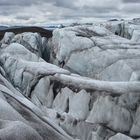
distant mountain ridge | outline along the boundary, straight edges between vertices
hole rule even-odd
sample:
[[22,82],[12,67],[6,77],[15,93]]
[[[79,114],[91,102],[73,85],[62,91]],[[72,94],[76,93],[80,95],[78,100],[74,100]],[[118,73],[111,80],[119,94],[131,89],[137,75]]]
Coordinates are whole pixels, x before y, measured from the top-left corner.
[[0,30],[4,30],[8,28],[8,26],[4,26],[0,25]]
[[41,33],[39,34],[43,37],[47,37],[48,38],[52,37],[52,30],[45,29],[40,27],[30,26],[21,26],[7,27],[7,28],[4,26],[0,26],[3,28],[0,28],[0,39],[2,39],[6,31],[7,32],[12,32],[16,34],[22,33],[25,32],[34,32]]

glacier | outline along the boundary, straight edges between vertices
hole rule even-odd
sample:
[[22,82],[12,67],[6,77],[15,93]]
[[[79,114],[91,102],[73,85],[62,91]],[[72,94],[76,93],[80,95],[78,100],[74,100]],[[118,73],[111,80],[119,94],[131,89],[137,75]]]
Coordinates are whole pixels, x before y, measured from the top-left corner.
[[70,26],[63,28],[53,30],[52,36],[48,38],[37,32],[26,32],[20,33],[6,32],[0,43],[0,139],[3,140],[86,140],[140,140],[140,62],[140,22],[136,20],[131,20],[129,21],[108,21],[91,25],[82,25]]

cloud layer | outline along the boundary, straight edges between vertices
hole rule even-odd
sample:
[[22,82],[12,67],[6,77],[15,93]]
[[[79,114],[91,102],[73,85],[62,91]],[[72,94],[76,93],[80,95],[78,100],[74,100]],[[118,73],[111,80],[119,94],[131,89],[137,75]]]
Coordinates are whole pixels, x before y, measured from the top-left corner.
[[51,23],[75,22],[92,22],[93,20],[97,20],[113,18],[129,18],[138,17],[140,12],[140,1],[136,0],[0,0],[0,24],[25,25],[25,24],[30,25],[43,25]]

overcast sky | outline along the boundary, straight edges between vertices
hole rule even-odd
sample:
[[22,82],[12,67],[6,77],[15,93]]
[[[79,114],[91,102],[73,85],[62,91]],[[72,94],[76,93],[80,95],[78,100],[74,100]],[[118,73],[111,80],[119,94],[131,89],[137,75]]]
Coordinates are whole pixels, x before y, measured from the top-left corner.
[[50,23],[58,23],[79,22],[91,22],[95,20],[99,20],[113,18],[127,18],[140,17],[140,0],[0,0],[0,24],[9,24],[16,25],[20,24],[25,25],[23,24],[32,25],[44,25]]

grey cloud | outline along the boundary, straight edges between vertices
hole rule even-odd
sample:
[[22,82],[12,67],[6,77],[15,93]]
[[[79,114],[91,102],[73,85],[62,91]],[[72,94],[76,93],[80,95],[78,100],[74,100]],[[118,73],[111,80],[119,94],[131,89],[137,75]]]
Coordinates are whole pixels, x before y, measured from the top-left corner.
[[54,0],[54,4],[59,7],[73,8],[75,8],[74,1],[75,0]]
[[136,14],[140,13],[140,4],[126,4],[128,5],[124,6],[123,10],[125,13],[134,14],[138,13]]
[[30,5],[35,1],[33,0],[0,0],[0,6],[4,6],[5,4],[5,6],[10,5],[12,6],[13,5],[28,6]]
[[140,3],[140,1],[138,0],[123,0],[124,3]]
[[109,13],[113,11],[114,13],[114,11],[118,11],[117,6],[116,8],[112,7],[108,7],[100,8],[95,6],[93,7],[84,6],[83,8],[86,13],[90,14],[90,13],[94,14],[95,13],[100,13],[98,14],[103,13]]
[[[89,0],[85,1],[87,2],[86,4],[84,0],[80,0],[85,4],[81,6],[79,6],[78,0],[0,0],[0,16],[4,16],[3,21],[9,21],[8,18],[12,18],[11,19],[12,22],[14,18],[14,23],[24,21],[21,23],[28,23],[32,24],[35,23],[56,22],[60,20],[72,20],[74,21],[86,18],[120,18],[129,13],[129,16],[136,16],[134,15],[140,12],[138,4],[136,0],[117,0],[121,3],[115,5],[115,7],[114,8],[114,3],[110,0],[111,3],[108,2],[105,6],[105,4],[107,0],[103,0],[98,4],[96,4],[96,0],[90,1],[92,0]],[[123,6],[122,7],[122,8],[119,7]],[[77,2],[76,4],[74,3]]]
[[19,9],[20,11],[20,7],[16,6],[5,5],[1,5],[0,8],[0,15],[6,16],[10,15],[15,14],[18,12]]
[[35,4],[47,3],[51,3],[55,5],[55,6],[62,7],[69,7],[67,8],[72,7],[70,8],[74,7],[74,3],[73,5],[74,0],[0,0],[0,6],[7,5],[12,5],[10,6],[14,5],[25,6],[29,6]]
[[32,18],[31,16],[21,15],[22,16],[17,16],[14,18],[21,20],[28,20]]

